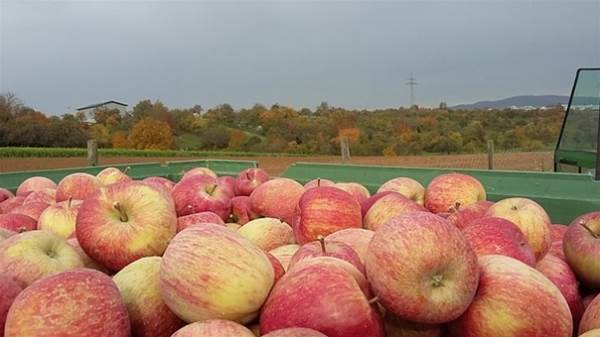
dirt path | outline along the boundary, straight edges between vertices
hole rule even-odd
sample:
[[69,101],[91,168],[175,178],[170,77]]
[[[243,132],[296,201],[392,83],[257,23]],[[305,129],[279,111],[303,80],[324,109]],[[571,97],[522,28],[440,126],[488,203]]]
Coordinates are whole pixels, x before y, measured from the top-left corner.
[[[378,156],[352,157],[351,164],[357,164],[421,167],[487,168],[487,156],[483,154],[466,154],[464,155],[407,156],[388,157]],[[552,152],[521,152],[519,153],[496,153],[496,169],[543,171],[552,171]],[[0,172],[71,167],[86,166],[86,158],[0,158]],[[280,175],[290,164],[301,161],[308,162],[339,163],[341,159],[337,156],[260,157],[216,157],[210,158],[221,159],[233,159],[254,160],[258,161],[260,167],[265,169],[272,175]],[[162,162],[176,160],[203,159],[196,157],[105,157],[99,159],[99,165],[122,163],[151,162]]]

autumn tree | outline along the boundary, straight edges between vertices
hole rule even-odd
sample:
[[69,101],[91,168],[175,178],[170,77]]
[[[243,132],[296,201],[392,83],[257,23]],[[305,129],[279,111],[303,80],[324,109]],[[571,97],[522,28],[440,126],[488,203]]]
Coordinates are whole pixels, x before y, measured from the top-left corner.
[[144,118],[135,123],[128,138],[128,142],[130,146],[136,149],[144,149],[163,150],[170,149],[173,145],[173,134],[168,124],[162,121],[151,118]]

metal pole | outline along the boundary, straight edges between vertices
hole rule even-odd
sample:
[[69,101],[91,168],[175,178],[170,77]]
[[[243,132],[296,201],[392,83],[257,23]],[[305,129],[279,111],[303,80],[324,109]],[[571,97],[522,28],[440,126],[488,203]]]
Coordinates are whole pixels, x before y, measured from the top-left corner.
[[488,140],[487,144],[488,162],[488,169],[490,170],[494,170],[494,144],[493,140]]
[[599,115],[598,122],[598,132],[597,136],[596,153],[595,177],[595,180],[600,180],[600,106],[599,104],[598,117]]
[[97,141],[95,140],[88,140],[87,143],[87,158],[88,166],[96,166],[97,164]]

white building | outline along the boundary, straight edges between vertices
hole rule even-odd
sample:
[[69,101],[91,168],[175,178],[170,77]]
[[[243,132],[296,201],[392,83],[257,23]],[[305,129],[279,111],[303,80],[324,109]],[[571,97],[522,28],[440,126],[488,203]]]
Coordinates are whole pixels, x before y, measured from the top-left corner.
[[95,123],[94,114],[95,110],[100,109],[105,109],[110,110],[115,109],[120,111],[121,115],[124,115],[126,111],[128,105],[124,103],[112,100],[107,101],[95,104],[77,108],[77,112],[83,113],[85,116],[85,122],[90,123]]

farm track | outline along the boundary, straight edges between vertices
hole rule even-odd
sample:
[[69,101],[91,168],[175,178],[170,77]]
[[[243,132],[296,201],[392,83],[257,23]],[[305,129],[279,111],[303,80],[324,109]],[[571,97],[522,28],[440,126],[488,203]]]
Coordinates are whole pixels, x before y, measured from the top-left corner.
[[[352,157],[351,164],[357,164],[420,167],[472,168],[487,169],[487,154],[464,154],[462,155],[403,156],[392,157],[376,156]],[[516,152],[514,153],[496,153],[495,158],[495,169],[510,170],[552,171],[552,152]],[[86,158],[80,157],[73,157],[69,158],[0,158],[0,172],[75,167],[86,165]],[[301,161],[306,162],[339,163],[341,159],[337,156],[309,156],[275,157],[268,156],[256,157],[214,156],[213,159],[243,160],[253,160],[258,161],[260,167],[264,169],[271,175],[276,176],[281,174],[290,164]],[[162,162],[176,160],[207,159],[196,157],[99,157],[99,165],[106,165],[124,163],[149,162]]]

